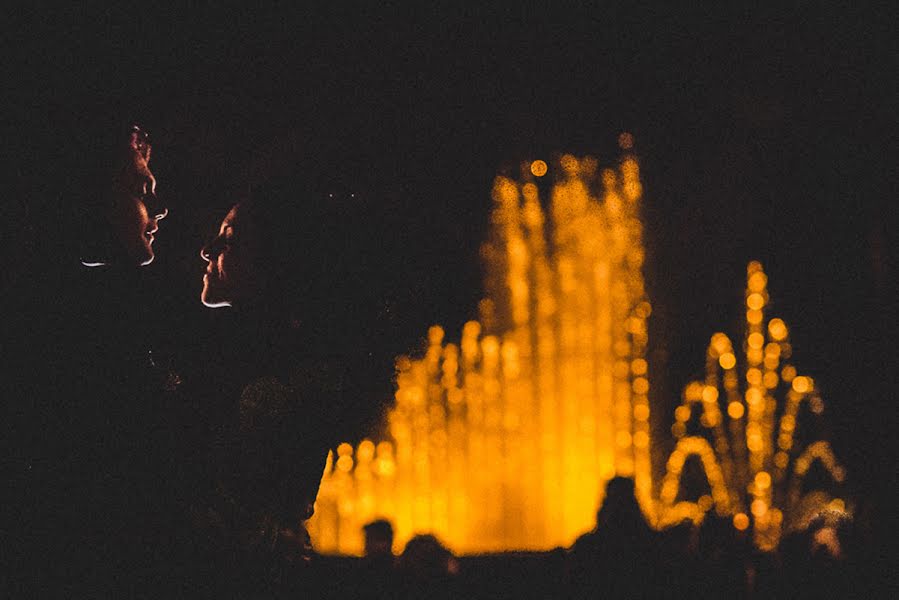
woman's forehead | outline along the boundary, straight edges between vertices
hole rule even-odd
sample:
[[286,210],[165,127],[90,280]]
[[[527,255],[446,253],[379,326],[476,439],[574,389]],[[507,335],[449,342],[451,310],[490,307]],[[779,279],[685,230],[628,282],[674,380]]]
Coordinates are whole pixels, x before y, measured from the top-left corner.
[[222,227],[229,226],[234,226],[240,219],[240,214],[239,205],[234,205],[229,211],[222,221]]

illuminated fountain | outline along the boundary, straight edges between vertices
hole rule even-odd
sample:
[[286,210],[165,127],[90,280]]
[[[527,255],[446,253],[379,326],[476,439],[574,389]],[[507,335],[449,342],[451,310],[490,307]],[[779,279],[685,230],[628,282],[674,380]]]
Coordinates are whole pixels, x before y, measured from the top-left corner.
[[[456,553],[565,547],[593,526],[606,481],[616,475],[633,476],[640,505],[651,522],[661,525],[684,518],[700,519],[712,507],[745,529],[752,513],[757,542],[764,548],[778,538],[783,512],[774,503],[798,502],[794,477],[792,496],[777,495],[789,469],[802,475],[813,458],[821,459],[837,481],[843,477],[827,445],[812,445],[799,457],[791,455],[798,408],[805,401],[814,412],[821,403],[813,382],[782,362],[789,354],[786,326],[778,318],[768,322],[766,344],[762,313],[767,298],[765,276],[757,262],[750,264],[746,348],[748,385],[743,406],[731,341],[716,333],[709,348],[707,381],[688,385],[672,431],[678,439],[657,501],[654,493],[650,452],[647,350],[647,321],[651,308],[645,296],[642,271],[644,255],[639,207],[642,191],[637,160],[628,152],[633,140],[624,133],[619,141],[625,153],[617,169],[599,169],[595,159],[562,155],[552,183],[545,180],[549,168],[542,160],[523,165],[518,180],[499,175],[494,182],[490,238],[481,250],[487,267],[487,298],[480,303],[480,320],[465,323],[459,343],[446,342],[443,328],[431,327],[424,357],[399,359],[395,408],[390,411],[382,441],[363,440],[356,448],[344,442],[328,460],[310,530],[317,549],[324,553],[360,554],[363,546],[361,526],[378,517],[393,522],[397,550],[415,533],[433,532]],[[681,471],[689,455],[699,455],[712,491],[692,501],[679,499]],[[694,406],[699,406],[706,435],[686,435]],[[791,384],[780,413],[773,392]],[[772,451],[775,432],[779,450]]]
[[[768,303],[767,278],[760,263],[749,263],[745,296],[746,328],[742,347],[744,356],[742,377],[733,344],[724,333],[714,333],[707,350],[705,381],[691,382],[684,388],[682,404],[676,409],[672,432],[678,442],[667,463],[667,471],[661,486],[659,512],[662,525],[686,518],[699,519],[713,506],[719,515],[732,517],[736,529],[747,529],[752,516],[754,542],[762,549],[776,547],[785,526],[800,526],[809,513],[827,506],[841,510],[845,509],[844,501],[819,490],[803,496],[802,483],[812,463],[818,461],[838,489],[846,476],[826,440],[808,439],[801,449],[797,432],[800,416],[812,420],[824,411],[824,403],[812,378],[799,374],[789,360],[792,352],[786,324],[778,317],[765,322],[764,311]],[[711,492],[693,501],[678,501],[680,479],[686,459],[691,456],[699,457]]]

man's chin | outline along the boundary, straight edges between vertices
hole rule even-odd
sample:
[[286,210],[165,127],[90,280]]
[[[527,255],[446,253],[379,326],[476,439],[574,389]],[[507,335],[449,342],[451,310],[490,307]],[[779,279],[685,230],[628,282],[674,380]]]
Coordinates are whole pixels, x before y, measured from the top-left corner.
[[140,266],[146,266],[153,262],[155,258],[155,253],[149,241],[145,241],[134,249],[134,255],[135,263]]

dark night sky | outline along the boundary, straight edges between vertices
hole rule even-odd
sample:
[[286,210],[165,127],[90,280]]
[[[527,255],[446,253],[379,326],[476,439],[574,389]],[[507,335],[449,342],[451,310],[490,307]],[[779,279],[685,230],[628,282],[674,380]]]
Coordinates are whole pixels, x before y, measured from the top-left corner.
[[588,13],[460,10],[452,14],[383,7],[376,13],[333,9],[289,16],[254,10],[117,14],[106,10],[12,14],[4,77],[7,87],[5,159],[19,169],[4,214],[3,255],[14,265],[36,229],[20,227],[41,188],[34,161],[56,125],[97,111],[139,119],[155,134],[154,170],[172,209],[157,243],[156,271],[172,283],[173,297],[192,308],[202,266],[195,252],[250,173],[292,166],[306,171],[313,186],[341,194],[380,234],[369,251],[381,263],[378,284],[391,290],[400,323],[379,353],[414,351],[429,324],[442,323],[455,338],[482,295],[478,247],[486,232],[492,178],[501,166],[560,152],[591,153],[606,165],[617,159],[616,136],[625,129],[635,135],[644,180],[648,286],[655,310],[651,333],[658,404],[669,414],[682,384],[701,374],[707,338],[719,328],[738,336],[746,262],[761,259],[769,276],[773,311],[791,324],[797,365],[823,386],[838,450],[861,487],[885,486],[884,473],[895,479],[890,445],[895,419],[895,314],[896,78],[895,15],[865,9],[810,6],[801,10],[695,12],[598,10]]

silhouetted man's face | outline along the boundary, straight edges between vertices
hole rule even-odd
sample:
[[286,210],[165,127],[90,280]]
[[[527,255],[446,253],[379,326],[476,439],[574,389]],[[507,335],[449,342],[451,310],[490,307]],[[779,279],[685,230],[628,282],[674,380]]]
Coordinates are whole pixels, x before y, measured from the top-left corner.
[[115,237],[123,251],[125,260],[140,265],[148,265],[154,258],[153,243],[158,224],[167,214],[167,209],[160,204],[155,196],[156,181],[149,167],[151,149],[144,132],[135,127],[132,131],[120,163],[121,169],[114,175],[107,217],[112,227]]

